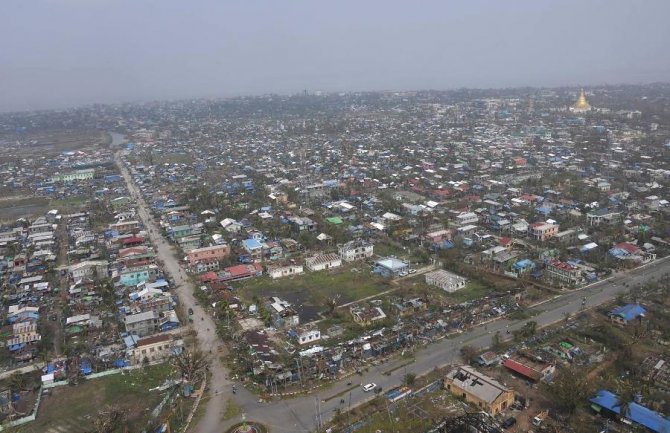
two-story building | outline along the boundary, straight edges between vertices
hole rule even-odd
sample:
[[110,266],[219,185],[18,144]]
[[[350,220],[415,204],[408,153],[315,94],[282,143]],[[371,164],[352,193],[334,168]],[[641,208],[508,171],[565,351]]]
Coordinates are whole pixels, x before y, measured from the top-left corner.
[[621,221],[621,213],[616,211],[612,211],[605,208],[601,208],[586,214],[588,225],[593,226],[597,226],[601,224],[613,224]]
[[559,231],[559,225],[542,221],[528,225],[528,238],[536,240],[542,242],[556,235]]
[[157,277],[159,269],[156,265],[146,265],[148,266],[133,267],[127,268],[121,271],[119,278],[119,282],[126,287],[139,285],[137,284],[155,279]]
[[581,271],[579,268],[568,263],[558,260],[552,260],[547,263],[545,271],[547,278],[569,284],[577,284],[582,280]]
[[71,265],[68,268],[69,277],[74,281],[86,278],[95,278],[102,279],[108,277],[108,262],[103,260],[93,260],[89,261],[85,261]]
[[142,338],[138,340],[135,347],[128,350],[127,354],[130,361],[131,365],[138,365],[144,362],[160,362],[179,354],[183,349],[183,340],[179,339],[174,339],[170,334],[161,334]]
[[467,402],[472,404],[492,416],[496,415],[509,408],[514,402],[514,392],[494,379],[481,373],[469,366],[459,366],[449,372],[443,382],[445,389],[455,396],[463,399]]
[[141,313],[128,315],[123,318],[126,331],[130,334],[140,336],[138,337],[143,337],[154,334],[158,331],[159,323],[159,314],[153,311],[146,311]]
[[189,252],[187,256],[190,265],[194,265],[198,262],[203,261],[207,262],[212,261],[220,261],[227,257],[230,253],[230,247],[224,244],[222,245],[216,245],[200,248],[194,249]]
[[372,257],[374,253],[374,245],[367,241],[360,239],[356,239],[338,246],[338,254],[343,261],[348,262],[360,260]]

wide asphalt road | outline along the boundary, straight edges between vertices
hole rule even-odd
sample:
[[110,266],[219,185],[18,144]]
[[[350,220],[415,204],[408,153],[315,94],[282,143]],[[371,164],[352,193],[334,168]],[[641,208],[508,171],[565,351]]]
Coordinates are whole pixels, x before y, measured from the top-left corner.
[[[362,376],[353,376],[339,381],[318,394],[260,404],[255,396],[239,385],[237,394],[233,395],[231,391],[232,382],[228,378],[228,372],[217,356],[212,356],[210,387],[210,399],[206,402],[206,412],[197,425],[191,427],[190,431],[198,433],[220,433],[240,419],[222,421],[227,399],[233,399],[246,415],[247,419],[261,422],[271,427],[273,433],[310,432],[315,431],[320,422],[325,423],[334,415],[337,408],[344,409],[358,405],[373,397],[372,393],[363,392],[361,385],[347,392],[352,385],[374,382],[385,390],[401,385],[404,375],[408,373],[424,374],[435,368],[459,361],[460,347],[466,344],[481,348],[488,347],[491,343],[492,334],[498,331],[505,337],[507,328],[512,331],[521,327],[527,320],[513,321],[502,319],[472,329],[457,336],[428,345],[415,353],[416,361],[405,366],[406,360],[400,359],[378,366],[373,366]],[[574,291],[559,295],[534,307],[538,314],[532,318],[540,328],[563,320],[566,314],[578,313],[582,308],[583,297],[587,297],[585,308],[592,308],[608,301],[627,290],[625,282],[629,287],[659,278],[670,271],[670,261],[661,259],[626,273],[619,273],[608,279]],[[128,187],[138,206],[139,215],[157,249],[157,256],[165,263],[165,268],[174,278],[177,285],[176,291],[184,308],[193,308],[195,320],[193,326],[197,332],[199,346],[202,350],[223,353],[224,347],[216,334],[214,322],[197,303],[193,295],[195,288],[183,272],[172,248],[160,234],[160,230],[152,219],[147,206],[117,152],[116,160]],[[344,391],[342,396],[329,398]],[[383,374],[396,368],[390,375]]]
[[[426,346],[415,353],[416,361],[408,365],[406,359],[399,359],[377,366],[373,366],[362,376],[355,375],[339,381],[317,395],[312,395],[269,403],[256,403],[243,405],[248,418],[264,422],[272,427],[272,432],[311,432],[316,430],[318,423],[317,413],[320,413],[321,422],[325,423],[333,416],[338,408],[343,410],[360,404],[373,398],[373,393],[363,391],[361,385],[373,382],[385,390],[401,385],[405,374],[412,373],[419,375],[425,374],[438,367],[460,362],[460,348],[466,344],[481,348],[490,347],[493,334],[498,330],[504,338],[508,335],[505,330],[513,331],[520,328],[529,320],[537,321],[539,327],[544,327],[564,320],[566,313],[572,315],[579,312],[584,308],[589,309],[610,301],[633,286],[640,285],[652,280],[658,279],[670,272],[670,260],[665,258],[625,273],[618,273],[606,280],[557,296],[531,308],[539,313],[530,319],[517,321],[505,319],[496,320],[469,330],[456,336]],[[354,385],[360,385],[350,391],[346,391]],[[581,306],[584,298],[586,298],[585,306]],[[383,374],[393,369],[390,375]],[[330,398],[341,393],[343,395]],[[317,398],[321,402],[317,406]]]

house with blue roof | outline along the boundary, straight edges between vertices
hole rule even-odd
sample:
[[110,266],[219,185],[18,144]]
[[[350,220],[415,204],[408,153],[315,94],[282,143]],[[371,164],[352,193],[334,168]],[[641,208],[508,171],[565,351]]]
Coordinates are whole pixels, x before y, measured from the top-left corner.
[[258,260],[259,262],[262,258],[263,247],[262,243],[255,239],[247,239],[242,241],[242,245],[247,254],[245,255],[253,261]]
[[376,261],[374,265],[373,272],[384,277],[390,278],[395,277],[406,275],[408,274],[409,265],[405,262],[392,257],[389,257]]
[[[670,420],[664,417],[658,413],[635,402],[631,402],[628,406],[628,414],[623,415],[623,419],[642,426],[653,432],[662,433],[670,431]],[[621,417],[621,403],[617,395],[606,390],[600,390],[595,397],[590,400],[592,408],[597,412],[609,417]]]
[[608,315],[613,322],[624,325],[629,323],[630,321],[643,318],[647,312],[645,308],[638,304],[629,304],[624,306],[618,307],[610,311]]
[[535,269],[536,265],[532,260],[528,259],[523,259],[519,261],[518,261],[512,265],[512,268],[515,273],[519,274],[523,274],[529,272],[530,272]]

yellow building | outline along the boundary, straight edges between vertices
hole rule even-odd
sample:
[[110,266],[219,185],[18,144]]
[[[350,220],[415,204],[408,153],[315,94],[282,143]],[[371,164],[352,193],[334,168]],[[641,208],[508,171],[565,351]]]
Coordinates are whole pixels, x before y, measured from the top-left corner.
[[585,94],[583,89],[581,89],[580,96],[579,95],[577,102],[569,109],[573,112],[578,113],[582,113],[587,112],[591,110],[591,106],[590,105],[586,99]]
[[514,403],[514,393],[510,390],[495,380],[481,373],[469,366],[459,366],[448,373],[444,380],[444,387],[455,396],[464,398],[466,402],[470,403],[491,415],[495,415],[508,408]]

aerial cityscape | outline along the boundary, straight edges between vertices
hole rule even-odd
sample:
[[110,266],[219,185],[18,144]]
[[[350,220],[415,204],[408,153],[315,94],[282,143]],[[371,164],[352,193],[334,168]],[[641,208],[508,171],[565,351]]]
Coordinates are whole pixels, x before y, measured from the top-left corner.
[[[6,105],[0,105],[0,273],[2,333],[0,352],[0,431],[23,433],[335,433],[670,432],[670,75],[638,80],[624,73],[615,85],[587,64],[589,79],[516,83],[469,85],[417,81],[368,87],[352,73],[349,90],[307,78],[291,90],[274,75],[266,88],[211,89],[209,96],[184,81],[184,97],[161,88],[162,79],[135,99],[63,84],[74,97],[60,102],[47,95],[24,106],[16,88],[45,85],[44,77],[8,73]],[[58,12],[97,13],[115,6],[63,1],[43,5]],[[616,1],[608,15],[624,19],[627,10]],[[300,22],[296,32],[323,34]],[[7,61],[8,70],[21,63],[18,55]],[[560,12],[572,6],[548,2]],[[361,11],[361,17],[374,21],[371,11]],[[387,10],[383,19],[400,19]]]

